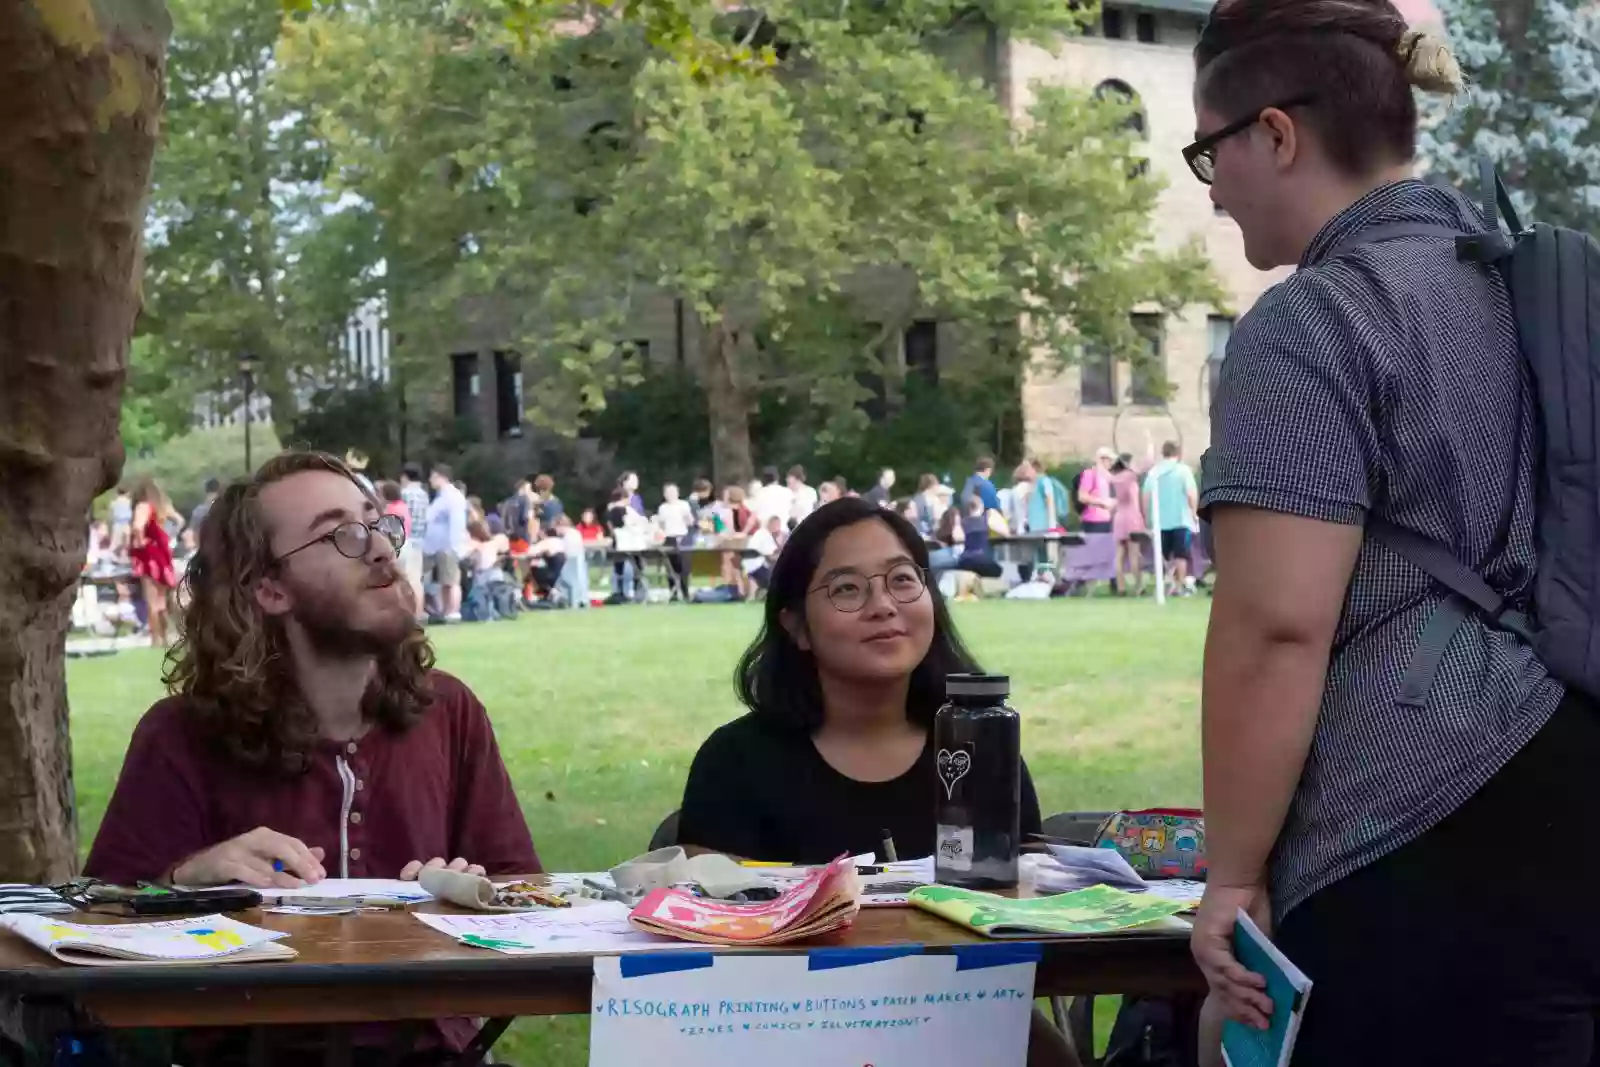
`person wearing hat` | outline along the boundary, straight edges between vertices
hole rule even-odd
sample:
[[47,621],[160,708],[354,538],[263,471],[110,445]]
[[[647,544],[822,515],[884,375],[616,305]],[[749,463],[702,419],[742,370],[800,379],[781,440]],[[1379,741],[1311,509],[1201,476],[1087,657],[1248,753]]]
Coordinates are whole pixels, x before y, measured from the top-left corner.
[[1116,453],[1111,448],[1102,447],[1097,450],[1095,464],[1085,469],[1079,476],[1075,490],[1080,512],[1082,533],[1112,533],[1112,514],[1116,506],[1114,490],[1109,471],[1116,461]]

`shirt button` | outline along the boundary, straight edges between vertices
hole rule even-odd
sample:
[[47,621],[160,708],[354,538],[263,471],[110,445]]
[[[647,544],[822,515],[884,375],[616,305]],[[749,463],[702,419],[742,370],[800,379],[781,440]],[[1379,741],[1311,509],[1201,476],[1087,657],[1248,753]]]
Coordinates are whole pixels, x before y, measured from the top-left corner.
[[356,743],[352,741],[347,744],[346,749],[347,753],[353,755],[358,751],[358,747]]
[[355,788],[358,792],[364,790],[364,781],[359,779],[355,782]]
[[353,848],[349,850],[349,859],[359,861],[361,858],[361,850],[358,848]]
[[360,824],[362,820],[362,816],[359,811],[355,811],[350,814],[350,822],[353,824]]

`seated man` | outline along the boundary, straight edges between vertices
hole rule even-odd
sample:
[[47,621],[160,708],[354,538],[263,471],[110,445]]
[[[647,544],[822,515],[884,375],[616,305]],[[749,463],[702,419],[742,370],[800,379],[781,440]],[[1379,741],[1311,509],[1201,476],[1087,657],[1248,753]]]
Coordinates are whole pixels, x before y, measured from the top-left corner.
[[[425,865],[503,874],[538,872],[540,866],[485,710],[464,683],[433,668],[432,648],[414,620],[412,596],[395,558],[404,536],[400,518],[382,515],[376,502],[337,458],[292,451],[267,461],[251,479],[228,487],[207,517],[189,577],[192,595],[166,677],[173,694],[152,707],[139,722],[84,871],[92,877],[123,885],[148,880],[198,886],[238,882],[257,887],[296,887],[328,877],[415,878]],[[470,1029],[448,1035],[459,1048]]]

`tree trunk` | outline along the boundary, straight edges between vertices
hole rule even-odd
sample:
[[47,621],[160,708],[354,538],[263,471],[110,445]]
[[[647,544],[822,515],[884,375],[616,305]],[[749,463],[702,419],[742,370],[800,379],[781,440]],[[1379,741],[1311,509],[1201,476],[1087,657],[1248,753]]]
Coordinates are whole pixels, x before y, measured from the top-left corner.
[[0,881],[55,883],[76,872],[77,846],[63,658],[64,637],[86,544],[88,512],[94,498],[115,483],[124,460],[118,422],[130,337],[139,304],[143,211],[164,91],[164,50],[170,26],[160,0],[8,0],[0,5]]
[[718,322],[701,331],[701,364],[702,380],[706,390],[712,454],[713,478],[718,486],[747,485],[754,473],[750,435],[750,417],[755,407],[755,392],[745,368],[752,347],[747,336],[732,326],[725,313]]

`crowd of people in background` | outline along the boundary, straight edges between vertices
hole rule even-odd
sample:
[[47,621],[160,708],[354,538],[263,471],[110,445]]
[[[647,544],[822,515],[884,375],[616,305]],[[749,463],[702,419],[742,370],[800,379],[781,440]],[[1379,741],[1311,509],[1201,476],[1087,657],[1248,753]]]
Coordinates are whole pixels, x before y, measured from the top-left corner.
[[[636,471],[622,472],[601,508],[586,506],[571,515],[548,472],[519,478],[504,498],[489,503],[443,464],[404,464],[391,479],[368,476],[366,458],[353,450],[344,459],[362,483],[406,529],[399,565],[412,589],[416,618],[425,622],[490,621],[527,609],[589,605],[589,554],[607,552],[611,559],[609,603],[631,603],[646,599],[646,558],[660,559],[671,601],[726,602],[760,598],[792,530],[818,507],[849,496],[898,513],[928,541],[933,576],[952,570],[980,578],[997,578],[1003,569],[994,552],[996,540],[1076,529],[1113,535],[1117,543],[1116,594],[1141,595],[1145,590],[1143,536],[1159,536],[1164,557],[1173,560],[1169,592],[1181,596],[1194,590],[1186,564],[1196,520],[1196,480],[1175,442],[1140,461],[1106,447],[1067,485],[1036,458],[1018,463],[1007,486],[996,487],[994,459],[980,456],[958,489],[949,475],[921,474],[908,494],[897,471],[884,467],[873,484],[859,493],[840,476],[812,485],[804,467],[766,468],[755,481],[718,488],[707,478],[661,486],[657,503],[647,505]],[[91,525],[86,574],[114,581],[118,602],[108,612],[164,645],[169,639],[167,620],[221,484],[208,480],[204,499],[186,519],[155,480],[145,477],[117,490],[106,518]],[[696,592],[689,587],[693,550],[716,553],[719,584]]]

